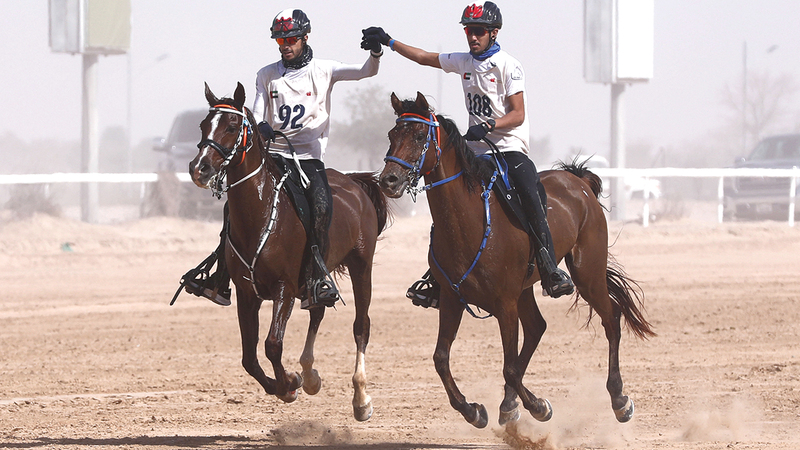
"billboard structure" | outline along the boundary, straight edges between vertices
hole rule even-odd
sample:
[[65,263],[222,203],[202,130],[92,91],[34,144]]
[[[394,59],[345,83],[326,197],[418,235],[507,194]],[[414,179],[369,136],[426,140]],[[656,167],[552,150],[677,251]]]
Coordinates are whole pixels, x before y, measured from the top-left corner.
[[[131,0],[49,0],[49,41],[52,51],[59,53],[81,54],[83,66],[82,105],[82,171],[86,173],[97,173],[99,168],[98,129],[98,120],[96,104],[97,94],[97,65],[99,55],[126,54],[130,47],[131,23]],[[99,190],[96,183],[83,183],[81,187],[81,219],[88,222],[96,222],[98,218]]]
[[[654,65],[654,0],[584,0],[584,77],[587,82],[611,84],[611,126],[610,159],[612,167],[621,168],[625,166],[623,95],[627,84],[646,82],[653,77]],[[611,203],[612,219],[625,220],[625,207],[624,180],[617,176],[611,184]]]

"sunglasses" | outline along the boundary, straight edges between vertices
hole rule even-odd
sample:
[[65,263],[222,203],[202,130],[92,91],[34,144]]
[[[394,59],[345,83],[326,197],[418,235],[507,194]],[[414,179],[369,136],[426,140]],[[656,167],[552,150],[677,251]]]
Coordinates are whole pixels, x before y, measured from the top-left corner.
[[489,31],[487,28],[479,26],[465,26],[464,29],[466,35],[474,35],[477,37],[481,37],[485,35]]
[[292,45],[296,44],[300,39],[301,41],[301,37],[293,36],[295,37],[280,38],[276,38],[277,43],[281,46],[286,45]]

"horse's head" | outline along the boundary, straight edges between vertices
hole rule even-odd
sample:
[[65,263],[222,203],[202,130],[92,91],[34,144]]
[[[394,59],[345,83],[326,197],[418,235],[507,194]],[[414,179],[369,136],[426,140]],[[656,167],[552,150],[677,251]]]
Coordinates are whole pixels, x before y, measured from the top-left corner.
[[247,112],[244,107],[245,97],[244,87],[238,82],[233,98],[217,98],[205,83],[205,95],[210,107],[208,115],[200,124],[202,138],[198,145],[199,151],[197,155],[189,164],[189,171],[193,181],[198,187],[209,188],[219,192],[223,189],[222,182],[228,165],[241,163],[247,150],[252,147],[254,138],[251,124],[247,117]]
[[[385,194],[392,198],[400,198],[405,190],[415,187],[421,176],[429,174],[439,163],[441,150],[439,144],[439,123],[423,94],[418,92],[415,101],[408,100],[402,101],[392,92],[391,97],[391,103],[398,117],[395,127],[388,134],[390,142],[389,150],[384,160],[386,164],[380,176],[380,185]],[[429,155],[432,151],[436,153]]]

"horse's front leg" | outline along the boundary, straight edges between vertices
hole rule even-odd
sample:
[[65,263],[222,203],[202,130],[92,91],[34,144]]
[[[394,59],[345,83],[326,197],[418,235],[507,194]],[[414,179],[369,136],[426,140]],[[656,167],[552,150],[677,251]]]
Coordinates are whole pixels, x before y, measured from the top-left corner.
[[247,373],[257,380],[265,390],[267,394],[272,395],[276,394],[276,385],[274,380],[266,376],[258,361],[257,354],[259,327],[259,310],[262,302],[252,291],[250,286],[243,288],[236,287],[237,299],[237,312],[242,344],[242,364]]
[[286,403],[295,401],[298,394],[297,390],[303,385],[303,378],[295,372],[287,373],[282,363],[283,340],[287,323],[291,315],[294,299],[285,292],[285,287],[281,286],[276,297],[273,301],[272,321],[268,335],[265,341],[265,350],[267,358],[271,361],[275,376],[276,390],[275,395]]
[[[496,315],[499,324],[504,354],[504,361],[503,372],[505,383],[505,396],[500,408],[500,424],[502,425],[519,417],[515,398],[518,393],[526,409],[539,421],[548,421],[552,416],[552,408],[548,400],[534,396],[523,384],[522,380],[531,357],[545,330],[546,324],[534,302],[532,289],[528,288],[521,293],[516,303],[516,307],[501,308]],[[524,338],[522,350],[518,354],[519,321],[523,322]]]
[[484,406],[476,403],[468,403],[465,397],[459,390],[452,376],[449,359],[451,347],[461,323],[464,307],[452,293],[445,294],[443,291],[439,311],[439,332],[435,351],[433,356],[435,367],[447,393],[452,407],[461,413],[467,422],[478,428],[484,428],[488,423],[488,415]]
[[304,392],[310,395],[315,395],[321,390],[321,379],[317,370],[313,368],[314,360],[314,346],[319,327],[325,313],[325,308],[312,308],[309,312],[310,316],[309,321],[309,326],[305,342],[304,348],[299,361],[302,368],[303,388]]

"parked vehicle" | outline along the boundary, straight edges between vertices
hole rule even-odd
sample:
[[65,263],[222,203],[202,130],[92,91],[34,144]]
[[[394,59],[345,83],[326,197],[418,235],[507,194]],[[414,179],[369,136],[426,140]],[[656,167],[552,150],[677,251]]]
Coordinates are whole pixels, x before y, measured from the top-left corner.
[[[726,218],[787,218],[790,199],[791,179],[787,178],[763,177],[738,177],[725,180],[723,205]],[[800,167],[800,134],[786,134],[768,137],[760,141],[748,156],[737,158],[734,163],[735,168],[755,168],[788,169],[795,167]]]
[[222,217],[223,202],[213,197],[209,190],[201,189],[189,182],[180,182],[175,173],[188,172],[188,165],[197,153],[197,145],[200,140],[199,125],[209,112],[206,108],[180,112],[175,118],[166,138],[154,138],[153,143],[153,150],[163,154],[157,168],[159,175],[159,181],[149,188],[141,209],[141,216],[167,215],[202,220],[214,220]]

